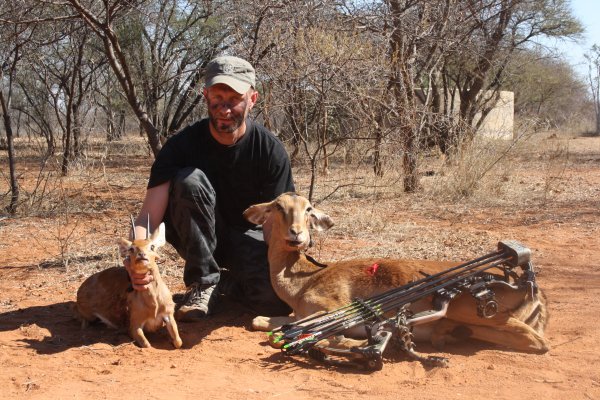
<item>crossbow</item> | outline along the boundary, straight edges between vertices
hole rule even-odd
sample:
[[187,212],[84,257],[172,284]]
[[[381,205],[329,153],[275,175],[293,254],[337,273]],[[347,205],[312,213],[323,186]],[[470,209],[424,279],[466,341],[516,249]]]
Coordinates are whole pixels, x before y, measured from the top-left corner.
[[[378,295],[364,299],[357,298],[347,305],[332,311],[319,313],[280,327],[269,333],[269,340],[273,346],[278,347],[287,355],[305,354],[320,361],[335,364],[347,364],[370,370],[380,370],[383,366],[383,352],[392,339],[405,352],[412,358],[429,365],[442,366],[448,364],[445,358],[433,356],[423,357],[415,352],[411,327],[443,318],[452,299],[462,293],[468,293],[476,299],[478,317],[491,318],[498,312],[498,306],[492,286],[500,284],[516,290],[526,289],[529,296],[533,299],[537,292],[534,268],[530,260],[531,251],[517,241],[502,241],[498,243],[498,250],[435,274],[427,275],[423,273],[424,277]],[[367,337],[366,344],[348,349],[319,346],[321,340],[340,335],[345,331],[356,326],[364,326]],[[414,314],[409,309],[410,304],[428,296],[433,296],[433,309]],[[486,271],[498,267],[504,275],[492,274]]]

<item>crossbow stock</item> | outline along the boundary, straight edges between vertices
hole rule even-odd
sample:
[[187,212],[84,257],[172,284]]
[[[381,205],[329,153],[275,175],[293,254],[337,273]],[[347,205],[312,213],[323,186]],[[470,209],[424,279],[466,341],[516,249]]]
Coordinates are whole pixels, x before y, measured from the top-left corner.
[[[415,353],[411,327],[444,318],[449,305],[453,298],[462,293],[468,293],[476,299],[478,317],[491,318],[499,311],[493,287],[499,284],[515,290],[526,290],[532,300],[537,294],[534,267],[530,260],[531,251],[517,241],[500,241],[497,251],[432,275],[426,275],[422,278],[375,296],[364,299],[357,298],[349,304],[335,310],[319,313],[278,328],[269,333],[269,341],[288,355],[306,354],[310,357],[327,363],[349,365],[369,370],[380,370],[383,366],[383,353],[391,340],[412,358],[429,365],[443,366],[448,363],[445,358],[433,356],[425,357]],[[355,326],[364,326],[367,337],[366,345],[347,349],[340,349],[318,345],[321,340],[336,336]],[[409,305],[428,296],[433,296],[433,309],[414,314],[408,309]],[[493,268],[501,269],[503,275],[486,272]]]

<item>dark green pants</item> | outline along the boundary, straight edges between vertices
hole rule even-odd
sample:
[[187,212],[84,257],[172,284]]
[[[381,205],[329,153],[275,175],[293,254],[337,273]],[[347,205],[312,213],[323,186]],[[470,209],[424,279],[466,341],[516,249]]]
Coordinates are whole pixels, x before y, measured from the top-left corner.
[[267,246],[263,239],[262,230],[258,229],[245,231],[226,226],[219,217],[216,205],[216,193],[203,172],[194,168],[185,168],[180,171],[171,183],[168,208],[165,215],[166,235],[167,241],[172,244],[185,261],[184,270],[184,281],[187,287],[194,283],[209,284],[218,284],[221,292],[244,304],[259,315],[287,315],[291,310],[275,293],[270,282],[267,254]]

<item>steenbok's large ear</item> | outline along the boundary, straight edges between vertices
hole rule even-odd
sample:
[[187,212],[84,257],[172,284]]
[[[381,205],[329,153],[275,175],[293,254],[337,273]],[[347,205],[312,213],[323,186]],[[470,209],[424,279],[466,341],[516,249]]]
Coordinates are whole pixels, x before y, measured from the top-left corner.
[[313,208],[310,212],[310,228],[314,229],[318,231],[323,231],[331,228],[334,224],[333,220],[326,214],[317,209]]
[[152,234],[150,238],[151,242],[155,245],[156,248],[160,247],[166,244],[165,233],[165,227],[164,223],[161,223],[158,227]]
[[118,240],[119,250],[120,256],[124,258],[128,256],[129,254],[129,249],[132,243],[132,242],[125,239],[120,239]]
[[273,202],[266,203],[262,203],[251,206],[243,212],[244,218],[250,222],[257,225],[262,225],[267,219],[269,215],[272,208]]

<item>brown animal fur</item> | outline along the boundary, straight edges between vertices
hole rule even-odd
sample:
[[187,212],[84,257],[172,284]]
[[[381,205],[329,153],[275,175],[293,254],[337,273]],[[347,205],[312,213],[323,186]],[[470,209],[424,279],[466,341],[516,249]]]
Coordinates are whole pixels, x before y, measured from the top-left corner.
[[129,241],[124,239],[119,239],[119,246],[122,257],[129,257],[131,270],[142,274],[149,272],[153,276],[153,280],[146,291],[136,291],[130,290],[130,283],[127,271],[122,267],[112,267],[94,274],[84,281],[77,292],[77,300],[75,308],[76,315],[82,322],[82,328],[86,327],[89,322],[99,319],[111,327],[116,328],[127,326],[130,335],[139,346],[147,348],[152,347],[144,335],[144,330],[152,332],[166,325],[175,348],[180,348],[182,343],[174,316],[175,305],[170,291],[162,279],[156,261],[158,254],[154,251],[165,243],[164,234],[164,227],[162,223],[149,239]]
[[[351,260],[327,264],[327,268],[320,268],[308,260],[303,253],[310,243],[309,228],[324,230],[334,225],[329,216],[313,208],[306,198],[290,193],[281,195],[273,201],[252,206],[243,213],[247,220],[257,224],[271,224],[271,235],[268,239],[271,283],[278,296],[292,308],[297,320],[321,311],[334,310],[349,303],[355,298],[367,298],[423,277],[422,272],[432,274],[445,270],[460,263],[421,260],[365,259]],[[543,334],[547,319],[546,299],[541,290],[533,299],[523,290],[515,290],[499,285],[494,289],[499,307],[498,313],[492,318],[478,317],[475,299],[470,294],[461,294],[451,301],[445,318],[413,327],[416,341],[430,341],[438,348],[459,338],[468,337],[504,346],[518,351],[544,353],[550,348]],[[290,321],[290,317],[257,317],[253,322],[253,329],[269,331]],[[324,346],[352,347],[360,344],[350,338],[321,341]],[[411,305],[412,312],[433,309],[432,298],[425,298]],[[379,265],[375,273],[369,273],[368,269],[375,263]],[[355,330],[349,334],[358,337],[365,330]]]

